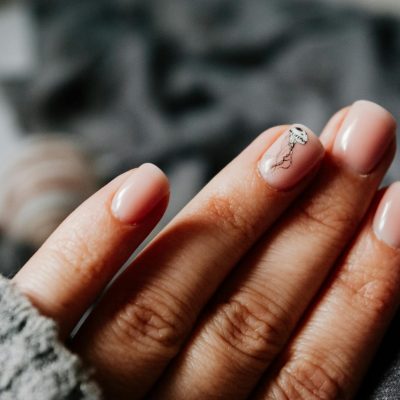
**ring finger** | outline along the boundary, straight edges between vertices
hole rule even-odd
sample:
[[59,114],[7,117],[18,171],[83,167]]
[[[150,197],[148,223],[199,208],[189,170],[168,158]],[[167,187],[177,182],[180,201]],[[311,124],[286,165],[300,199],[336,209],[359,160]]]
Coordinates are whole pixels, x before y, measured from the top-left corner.
[[314,307],[308,313],[301,328],[258,390],[257,399],[352,399],[361,380],[400,302],[400,224],[400,183],[395,183],[389,188],[381,199],[374,216],[371,214],[355,241],[319,296]]

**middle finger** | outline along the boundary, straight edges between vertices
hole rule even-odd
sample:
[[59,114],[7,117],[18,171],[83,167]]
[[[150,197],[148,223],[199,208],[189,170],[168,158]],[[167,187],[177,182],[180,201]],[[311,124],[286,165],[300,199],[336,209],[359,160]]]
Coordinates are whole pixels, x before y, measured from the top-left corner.
[[[107,392],[117,398],[140,398],[155,382],[169,361],[175,356],[203,306],[229,271],[260,236],[274,221],[310,180],[322,158],[324,150],[317,137],[304,127],[297,125],[288,130],[286,126],[270,130],[259,137],[208,184],[152,243],[139,256],[108,292],[76,338],[74,345],[86,359],[96,367],[98,376]],[[265,167],[260,175],[256,165],[267,148],[261,165]]]

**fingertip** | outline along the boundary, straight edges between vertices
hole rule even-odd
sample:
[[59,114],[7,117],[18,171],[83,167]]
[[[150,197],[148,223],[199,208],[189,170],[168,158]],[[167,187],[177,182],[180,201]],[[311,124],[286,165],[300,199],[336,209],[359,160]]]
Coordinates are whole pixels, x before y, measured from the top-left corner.
[[112,213],[120,222],[128,224],[135,224],[139,223],[146,218],[161,200],[169,196],[169,182],[167,177],[162,170],[155,165],[150,163],[146,163],[131,172],[114,195],[111,206]]
[[388,126],[392,129],[396,129],[397,123],[397,122],[393,114],[387,109],[379,104],[369,100],[361,99],[353,103],[353,106],[357,106],[363,108],[367,110],[371,110],[374,113],[379,113],[379,114],[385,121]]
[[350,105],[341,109],[334,114],[329,120],[323,130],[319,138],[323,146],[327,149],[332,147],[335,139],[336,133],[339,131],[342,124],[346,117],[346,116],[350,109]]
[[366,175],[372,172],[380,165],[385,158],[384,156],[395,136],[396,121],[390,112],[378,104],[364,100],[359,100],[352,105],[347,114],[336,135],[333,147],[331,152],[338,163],[350,169],[354,172],[362,175]]
[[388,187],[381,195],[378,206],[376,210],[373,222],[373,229],[377,238],[385,243],[390,247],[400,249],[400,182],[395,182]]

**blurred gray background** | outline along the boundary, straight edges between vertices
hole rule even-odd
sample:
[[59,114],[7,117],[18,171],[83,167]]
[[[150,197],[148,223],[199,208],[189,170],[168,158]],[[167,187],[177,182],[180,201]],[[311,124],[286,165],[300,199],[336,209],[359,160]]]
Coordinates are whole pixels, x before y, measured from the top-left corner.
[[[398,116],[400,107],[400,35],[398,22],[400,7],[397,1],[279,0],[95,0],[9,1],[0,4],[0,177],[3,182],[0,192],[0,227],[3,233],[0,243],[0,256],[3,274],[12,274],[69,212],[98,187],[122,172],[146,161],[155,162],[169,174],[172,186],[172,200],[164,224],[223,166],[264,129],[275,124],[301,122],[318,132],[332,113],[360,98],[369,99],[380,103]],[[398,157],[386,179],[386,183],[399,178]]]

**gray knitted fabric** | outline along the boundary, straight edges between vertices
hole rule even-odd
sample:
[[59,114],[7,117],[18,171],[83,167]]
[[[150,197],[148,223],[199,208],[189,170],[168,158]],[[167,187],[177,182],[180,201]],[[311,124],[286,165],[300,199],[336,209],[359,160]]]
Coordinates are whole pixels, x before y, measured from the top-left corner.
[[56,400],[67,399],[72,400],[79,399],[96,400],[101,398],[100,390],[91,378],[89,373],[83,366],[78,357],[67,350],[57,338],[57,327],[54,321],[41,315],[17,289],[10,281],[0,276],[0,364],[1,368],[0,381],[0,400]]

